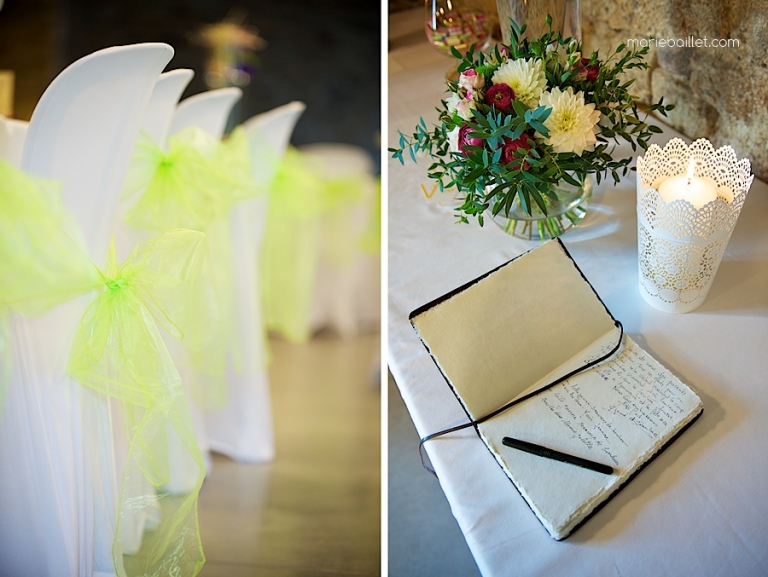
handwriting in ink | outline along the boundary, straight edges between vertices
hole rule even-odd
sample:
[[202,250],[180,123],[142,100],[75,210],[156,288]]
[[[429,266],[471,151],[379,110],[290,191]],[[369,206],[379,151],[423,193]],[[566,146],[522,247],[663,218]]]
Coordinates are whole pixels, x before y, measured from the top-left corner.
[[576,439],[588,449],[600,453],[617,465],[621,446],[628,448],[632,438],[639,435],[655,440],[661,437],[676,420],[684,413],[687,390],[635,345],[625,347],[619,357],[609,362],[602,363],[588,373],[574,377],[552,392],[541,396],[540,400],[559,421],[569,437]]

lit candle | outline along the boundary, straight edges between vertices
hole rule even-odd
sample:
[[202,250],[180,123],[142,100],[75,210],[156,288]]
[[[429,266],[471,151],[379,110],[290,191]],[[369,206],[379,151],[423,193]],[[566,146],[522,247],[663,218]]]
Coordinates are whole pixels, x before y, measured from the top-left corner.
[[697,209],[716,199],[718,195],[716,183],[709,177],[694,177],[695,162],[693,157],[691,157],[688,169],[686,174],[668,178],[662,182],[658,188],[659,193],[665,202],[668,203],[678,199],[683,199],[687,200]]

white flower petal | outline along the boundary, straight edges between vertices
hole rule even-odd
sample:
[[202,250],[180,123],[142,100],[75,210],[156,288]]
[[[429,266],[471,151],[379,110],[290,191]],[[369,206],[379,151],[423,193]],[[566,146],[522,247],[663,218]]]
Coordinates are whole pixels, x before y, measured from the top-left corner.
[[457,126],[452,130],[448,132],[448,136],[449,148],[450,152],[460,152],[459,145],[458,146],[459,140],[459,135],[460,127]]
[[461,98],[458,94],[454,93],[446,99],[447,108],[450,113],[456,113],[463,119],[468,120],[472,118],[471,110],[476,108],[476,104],[474,100]]
[[515,98],[521,101],[529,108],[535,108],[542,93],[547,88],[546,75],[540,59],[516,59],[505,62],[498,68],[491,79],[493,84],[506,84],[511,87],[515,94]]
[[600,118],[600,112],[596,110],[594,104],[585,104],[582,91],[573,94],[573,89],[569,86],[564,92],[555,86],[552,90],[541,94],[539,105],[550,107],[552,111],[544,124],[549,132],[549,137],[545,138],[537,134],[546,144],[551,145],[555,153],[563,153],[572,152],[580,156],[586,150],[593,150],[597,141],[595,135],[599,129],[597,125]]

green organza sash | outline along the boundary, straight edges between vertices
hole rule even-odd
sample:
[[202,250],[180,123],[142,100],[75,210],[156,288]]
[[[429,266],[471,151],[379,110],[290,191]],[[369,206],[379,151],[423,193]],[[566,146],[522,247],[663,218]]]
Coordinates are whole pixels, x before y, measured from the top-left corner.
[[[113,557],[117,574],[168,575],[196,575],[205,562],[197,519],[197,498],[204,476],[203,460],[191,427],[189,411],[178,374],[167,351],[157,323],[177,337],[183,337],[179,320],[185,317],[202,265],[205,235],[191,230],[172,230],[151,241],[141,243],[120,266],[112,244],[105,269],[100,270],[89,259],[72,220],[63,209],[57,187],[51,182],[31,177],[0,161],[0,312],[20,314],[38,315],[81,294],[94,294],[94,298],[83,315],[74,337],[66,372],[79,383],[120,400],[130,449],[122,482]],[[175,498],[153,491],[149,494],[129,494],[127,478],[141,474],[156,488],[169,480],[168,435],[176,435],[199,470],[197,486],[186,496]],[[163,513],[159,526],[145,534],[141,554],[125,570],[117,536],[126,517],[156,506],[158,499]],[[6,340],[0,350],[8,352],[11,346]],[[10,366],[10,356],[2,364]]]
[[135,228],[160,232],[175,228],[203,231],[216,219],[227,217],[234,203],[256,196],[257,188],[251,177],[246,135],[240,126],[225,141],[219,141],[204,131],[191,126],[168,139],[168,151],[152,141],[144,132],[139,136],[123,190],[124,199],[140,191],[141,195],[126,216],[126,222]]
[[310,335],[310,315],[318,265],[321,259],[338,268],[349,267],[366,242],[372,250],[380,230],[369,220],[364,227],[356,227],[354,213],[362,204],[366,187],[372,183],[368,174],[357,174],[329,177],[325,166],[320,159],[289,147],[279,166],[269,190],[269,210],[261,263],[262,283],[262,300],[267,328],[281,334],[290,341],[299,342],[307,340]]
[[266,327],[281,334],[290,341],[301,342],[309,337],[309,317],[318,261],[321,224],[318,217],[323,213],[322,180],[318,170],[310,165],[305,156],[293,147],[289,147],[277,169],[269,190],[269,207],[260,265],[263,312]]
[[184,344],[191,363],[199,377],[188,385],[197,403],[210,408],[222,407],[226,401],[225,374],[228,352],[234,360],[241,359],[240,343],[236,336],[235,313],[233,309],[233,281],[234,277],[229,214],[236,203],[256,196],[259,188],[252,178],[247,139],[242,127],[237,127],[225,141],[219,141],[200,129],[189,128],[169,138],[167,151],[143,134],[139,137],[123,192],[125,198],[140,192],[140,196],[127,213],[126,222],[135,228],[162,232],[176,226],[206,232],[206,244],[202,275],[189,314],[183,315],[179,322],[185,335]]

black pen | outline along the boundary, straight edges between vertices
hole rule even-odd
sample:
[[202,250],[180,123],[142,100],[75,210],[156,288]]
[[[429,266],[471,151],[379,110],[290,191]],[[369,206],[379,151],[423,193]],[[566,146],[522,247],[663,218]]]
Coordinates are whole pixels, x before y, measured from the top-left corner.
[[608,475],[612,475],[614,471],[611,466],[606,465],[564,453],[538,445],[524,441],[508,437],[504,437],[502,441],[504,445],[526,452],[539,456],[575,465],[601,473]]

